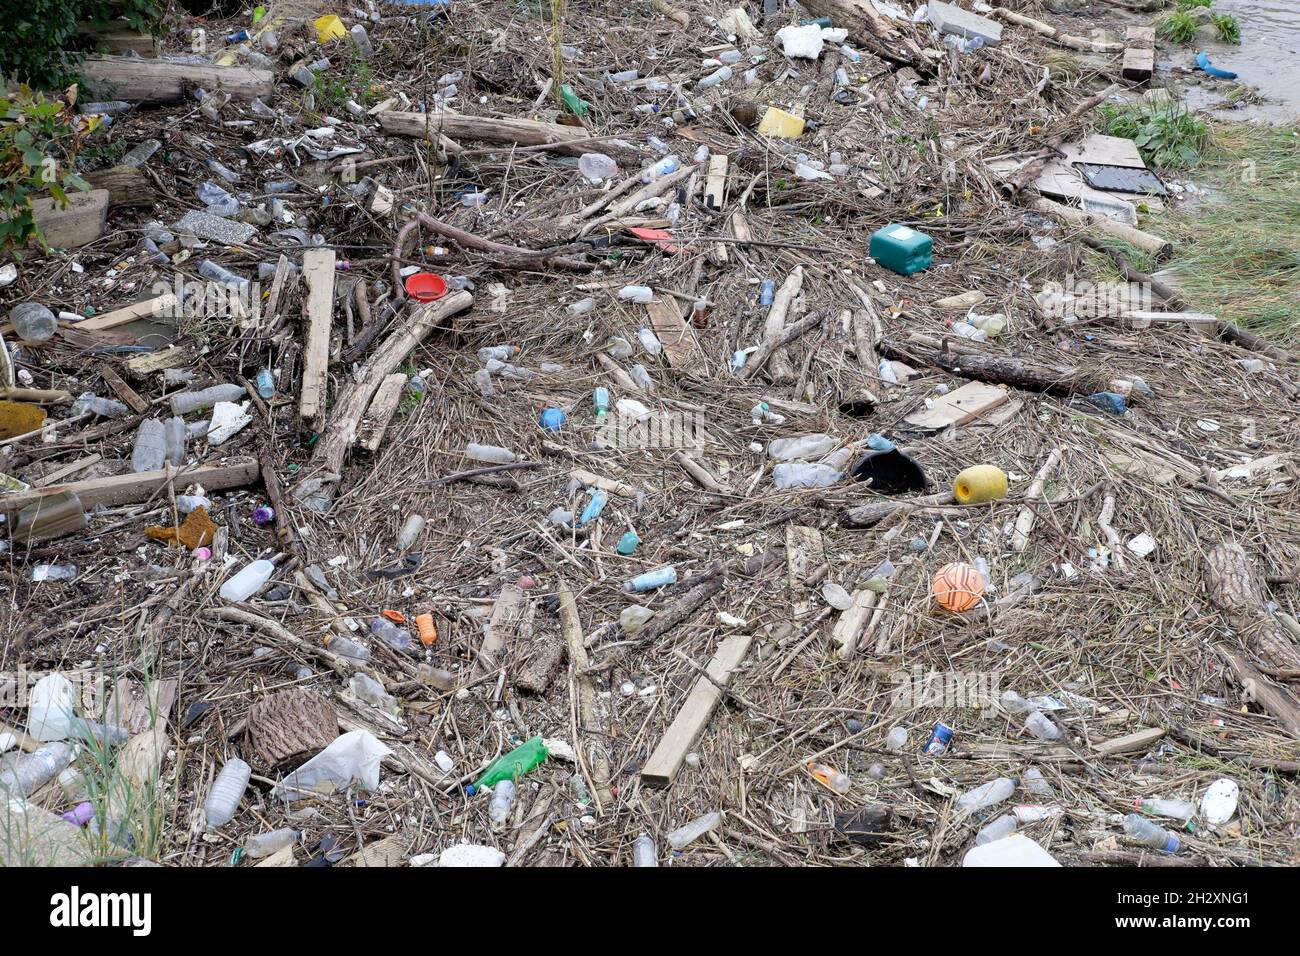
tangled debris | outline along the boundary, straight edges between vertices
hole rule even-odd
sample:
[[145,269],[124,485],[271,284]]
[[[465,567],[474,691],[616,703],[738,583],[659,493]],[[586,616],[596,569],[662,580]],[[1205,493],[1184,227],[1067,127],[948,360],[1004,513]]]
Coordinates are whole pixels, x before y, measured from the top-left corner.
[[[8,863],[140,857],[175,865],[442,865],[979,864],[980,854],[1038,864],[1294,864],[1299,677],[1293,356],[1194,309],[1125,258],[1168,245],[1131,224],[1041,195],[1042,173],[1088,130],[1091,107],[1121,93],[1124,45],[1039,30],[1030,11],[930,3],[929,19],[862,0],[804,0],[803,9],[678,2],[552,5],[482,0],[348,12],[273,6],[248,40],[197,59],[108,58],[86,64],[94,98],[134,101],[105,132],[107,219],[93,241],[22,261],[4,303],[41,302],[62,315],[52,338],[8,345],[0,470],[7,478],[3,669],[12,687],[5,783],[34,836],[5,850]],[[1085,282],[1084,244],[1105,249],[1155,301],[1117,301]],[[57,671],[86,681],[73,718],[54,685],[27,696],[27,684]],[[192,22],[165,41],[163,55],[189,53]],[[208,42],[249,25],[205,23]]]

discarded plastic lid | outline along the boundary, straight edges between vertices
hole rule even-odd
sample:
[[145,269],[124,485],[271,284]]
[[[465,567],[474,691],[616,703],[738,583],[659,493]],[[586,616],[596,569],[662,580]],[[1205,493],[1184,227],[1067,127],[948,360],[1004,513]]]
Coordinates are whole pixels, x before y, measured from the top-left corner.
[[405,286],[408,295],[420,302],[432,302],[446,295],[448,288],[446,280],[442,277],[436,274],[425,272],[418,272],[406,277]]

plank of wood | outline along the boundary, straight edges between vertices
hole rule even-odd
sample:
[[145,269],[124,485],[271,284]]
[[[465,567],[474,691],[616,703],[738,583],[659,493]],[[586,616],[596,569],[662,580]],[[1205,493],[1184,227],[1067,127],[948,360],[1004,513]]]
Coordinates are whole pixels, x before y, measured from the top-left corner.
[[1156,28],[1152,26],[1130,25],[1126,27],[1125,42],[1130,47],[1142,47],[1154,49],[1156,38]]
[[626,483],[581,469],[573,469],[570,473],[570,477],[589,487],[595,487],[615,495],[626,498],[633,499],[637,497],[637,489]]
[[704,202],[707,208],[720,212],[726,206],[727,177],[729,160],[725,154],[714,154],[710,159],[704,193]]
[[338,864],[344,867],[392,868],[404,865],[407,859],[407,854],[405,846],[406,838],[403,834],[398,833],[389,835],[362,848]]
[[105,365],[100,369],[101,377],[104,381],[122,401],[138,414],[145,414],[149,409],[149,404],[142,399],[140,395],[126,383],[116,371],[109,366]]
[[1212,314],[1193,312],[1163,312],[1134,310],[1122,313],[1121,317],[1130,328],[1137,330],[1149,328],[1152,324],[1169,325],[1183,325],[1212,332],[1217,325],[1218,319]]
[[110,207],[142,207],[151,206],[157,198],[153,187],[140,168],[120,165],[88,173],[83,177],[94,189],[108,190]]
[[86,80],[87,93],[97,99],[114,99],[143,102],[178,102],[183,98],[185,85],[201,87],[212,93],[227,92],[235,99],[246,100],[273,97],[275,80],[273,71],[230,66],[226,67],[190,64],[156,59],[138,59],[104,56],[89,56],[81,64],[81,71]]
[[[419,136],[438,143],[440,136],[496,143],[511,143],[522,146],[548,146],[557,152],[579,155],[590,150],[590,144],[585,142],[591,135],[585,128],[528,120],[469,116],[431,109],[426,113],[417,113],[390,111],[379,114],[378,118],[384,133],[391,135]],[[573,145],[574,140],[584,141],[584,145]]]
[[502,588],[494,604],[490,618],[484,629],[484,637],[474,667],[475,673],[482,674],[497,666],[509,639],[519,627],[524,615],[525,597],[523,591],[513,583]]
[[257,867],[298,867],[295,857],[293,844],[280,849],[270,856],[254,864]]
[[[706,726],[722,696],[718,686],[703,677],[698,677],[685,702],[641,771],[641,782],[648,786],[669,786],[688,753]],[[744,659],[752,640],[752,635],[745,634],[731,636],[723,640],[705,670],[713,680],[725,687],[729,682],[731,675]]]
[[126,29],[111,29],[106,26],[101,28],[89,21],[84,21],[78,24],[78,34],[88,41],[94,51],[117,54],[133,52],[143,57],[155,57],[158,53],[159,44],[157,38],[141,31]]
[[1123,736],[1094,744],[1092,750],[1100,756],[1112,756],[1129,753],[1145,751],[1158,740],[1165,736],[1165,730],[1158,728],[1145,728]]
[[313,248],[303,253],[303,278],[308,290],[304,310],[307,326],[299,410],[303,420],[314,420],[321,412],[324,404],[329,353],[329,346],[334,307],[335,253],[332,249]]
[[149,376],[166,370],[185,367],[191,363],[195,353],[190,345],[171,347],[157,351],[143,354],[130,358],[126,362],[126,371],[134,378],[145,379]]
[[118,678],[107,702],[103,715],[105,722],[127,729],[131,734],[138,734],[151,727],[156,719],[166,720],[170,713],[178,691],[179,683],[176,679],[166,679],[153,681],[147,688],[130,678]]
[[384,378],[371,402],[367,414],[361,423],[359,443],[361,448],[372,453],[376,452],[381,444],[387,428],[401,401],[403,390],[409,376],[403,373],[392,373]]
[[33,487],[41,488],[48,487],[54,483],[93,465],[101,461],[103,457],[99,454],[91,454],[71,463],[61,467],[32,482]]
[[100,331],[113,328],[146,318],[170,317],[175,315],[179,307],[179,301],[174,293],[169,292],[157,297],[136,302],[106,313],[88,318],[76,323],[74,328],[79,331]]
[[796,618],[804,616],[811,611],[811,602],[806,586],[806,579],[811,571],[822,563],[824,551],[824,540],[820,531],[812,527],[787,524],[785,537],[788,583],[792,596],[792,616]]
[[[67,206],[60,207],[53,198],[38,198],[31,201],[33,218],[46,244],[53,248],[68,249],[77,248],[94,241],[103,234],[110,198],[108,189],[93,189],[87,192],[74,192],[69,194]],[[32,245],[36,242],[33,236]]]
[[853,604],[842,613],[832,629],[832,637],[837,646],[836,656],[840,659],[848,659],[855,653],[863,630],[875,606],[878,595],[875,591],[863,588],[852,593]]
[[961,425],[976,419],[1008,401],[1010,394],[1008,390],[980,382],[970,382],[934,400],[931,408],[921,408],[905,417],[908,424],[921,428],[938,430],[954,425]]
[[693,329],[684,319],[676,299],[672,297],[656,298],[645,304],[652,328],[663,346],[664,353],[672,367],[685,371],[695,366],[700,358],[700,348]]
[[1143,49],[1131,47],[1125,50],[1122,62],[1122,75],[1124,79],[1137,82],[1144,82],[1150,80],[1155,70],[1155,51],[1151,49]]
[[[109,506],[146,501],[157,491],[166,488],[170,473],[164,469],[73,482],[0,495],[0,510],[10,515],[46,497],[66,492],[76,494],[88,511],[98,504]],[[174,479],[178,490],[192,483],[200,483],[209,492],[244,486],[255,482],[260,474],[259,461],[252,457],[233,457],[220,464],[202,465],[184,470],[172,468],[170,474]]]
[[282,294],[286,280],[290,270],[290,262],[287,256],[281,254],[278,260],[271,287],[266,303],[265,315],[273,320],[278,314],[279,300]]

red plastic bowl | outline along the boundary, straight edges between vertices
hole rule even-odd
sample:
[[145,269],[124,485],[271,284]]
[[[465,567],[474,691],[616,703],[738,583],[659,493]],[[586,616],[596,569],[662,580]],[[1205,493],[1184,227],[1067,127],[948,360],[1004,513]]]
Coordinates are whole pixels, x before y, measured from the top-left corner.
[[448,288],[446,281],[443,277],[432,273],[420,272],[408,276],[405,281],[405,287],[408,295],[420,302],[429,302],[437,300],[446,295]]

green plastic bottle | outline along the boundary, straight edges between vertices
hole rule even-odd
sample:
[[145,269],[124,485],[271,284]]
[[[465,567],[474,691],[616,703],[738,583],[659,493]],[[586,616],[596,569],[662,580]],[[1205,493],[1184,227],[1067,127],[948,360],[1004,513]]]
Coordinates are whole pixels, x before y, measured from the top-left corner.
[[516,780],[541,764],[550,755],[540,735],[526,741],[508,753],[503,755],[493,762],[473,785],[475,793],[485,787],[490,787],[503,780],[509,779]]

